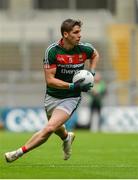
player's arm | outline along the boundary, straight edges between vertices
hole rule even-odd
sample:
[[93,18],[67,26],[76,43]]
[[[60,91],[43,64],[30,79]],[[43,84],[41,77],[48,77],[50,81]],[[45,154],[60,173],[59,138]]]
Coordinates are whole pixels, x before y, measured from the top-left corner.
[[69,89],[69,83],[61,80],[55,77],[57,67],[56,62],[56,58],[55,47],[50,46],[46,49],[45,54],[45,56],[43,60],[43,66],[45,78],[46,84],[50,87],[56,88],[59,89]]
[[89,84],[83,85],[82,82],[84,79],[81,79],[74,83],[69,83],[56,78],[55,79],[56,68],[48,69],[44,67],[45,80],[47,84],[49,87],[53,87],[59,89],[69,89],[75,91],[81,91],[86,92],[90,89],[91,85],[92,84]]
[[97,65],[97,63],[99,60],[99,54],[97,50],[95,48],[94,51],[90,59],[90,69],[92,74],[95,75],[95,69]]
[[69,85],[70,83],[63,81],[59,79],[55,78],[56,70],[56,68],[54,68],[48,69],[44,67],[45,80],[47,84],[49,87],[53,87],[59,89],[69,89]]

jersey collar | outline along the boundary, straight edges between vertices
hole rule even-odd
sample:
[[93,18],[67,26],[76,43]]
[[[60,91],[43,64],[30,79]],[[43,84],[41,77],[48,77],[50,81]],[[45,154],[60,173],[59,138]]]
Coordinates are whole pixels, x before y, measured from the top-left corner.
[[63,47],[64,44],[63,39],[64,38],[61,38],[58,43],[59,46]]

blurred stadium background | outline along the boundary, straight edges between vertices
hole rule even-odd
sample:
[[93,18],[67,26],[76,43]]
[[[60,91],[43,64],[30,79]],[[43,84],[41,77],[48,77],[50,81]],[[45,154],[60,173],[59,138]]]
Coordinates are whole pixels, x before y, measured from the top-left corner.
[[[67,18],[73,18],[83,20],[82,37],[82,41],[91,43],[96,47],[100,54],[100,62],[97,68],[101,73],[107,85],[107,93],[103,100],[101,131],[126,132],[138,132],[138,45],[138,29],[137,25],[138,21],[138,0],[55,0],[0,0],[0,113],[1,121],[9,130],[16,131],[31,131],[41,128],[45,120],[45,114],[43,110],[43,102],[45,90],[45,86],[42,61],[44,56],[44,52],[48,45],[60,38],[60,25],[63,20]],[[88,103],[89,99],[89,94],[84,94],[81,105],[77,112],[78,122],[82,127],[86,125],[88,121],[89,107]]]

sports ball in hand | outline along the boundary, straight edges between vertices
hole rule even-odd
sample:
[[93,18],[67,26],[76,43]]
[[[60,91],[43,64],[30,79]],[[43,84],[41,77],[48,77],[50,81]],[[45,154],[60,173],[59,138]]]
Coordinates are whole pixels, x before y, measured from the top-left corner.
[[82,84],[86,84],[91,83],[93,87],[94,81],[94,76],[91,74],[92,73],[87,70],[79,70],[81,71],[77,71],[74,75],[73,78],[73,82],[75,82],[79,80],[84,78],[84,82],[83,80]]

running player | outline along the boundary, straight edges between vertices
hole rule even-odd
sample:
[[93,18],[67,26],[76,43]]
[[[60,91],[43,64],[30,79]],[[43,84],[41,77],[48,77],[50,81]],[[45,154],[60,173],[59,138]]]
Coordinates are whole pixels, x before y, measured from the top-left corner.
[[72,84],[72,79],[75,72],[79,70],[84,69],[84,64],[87,59],[91,60],[90,61],[90,68],[93,75],[95,74],[95,70],[97,62],[99,58],[98,52],[91,46],[87,44],[80,43],[81,35],[81,28],[82,24],[80,20],[67,19],[62,22],[61,29],[61,33],[62,37],[60,41],[56,43],[52,44],[46,49],[45,53],[45,57],[43,62],[44,64],[44,70],[46,85],[47,85],[45,99],[45,110],[49,120],[46,126],[41,130],[36,133],[27,141],[25,145],[14,151],[9,152],[5,153],[5,157],[8,162],[12,162],[31,150],[39,146],[48,140],[52,133],[56,133],[63,141],[63,145],[64,159],[65,160],[69,159],[71,155],[71,146],[76,134],[72,132],[67,132],[66,128],[65,128],[64,124],[70,117],[79,104],[81,97],[81,92],[87,92],[91,88],[91,84],[82,85],[82,81],[85,79],[82,79]]

